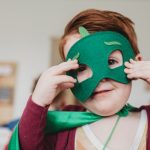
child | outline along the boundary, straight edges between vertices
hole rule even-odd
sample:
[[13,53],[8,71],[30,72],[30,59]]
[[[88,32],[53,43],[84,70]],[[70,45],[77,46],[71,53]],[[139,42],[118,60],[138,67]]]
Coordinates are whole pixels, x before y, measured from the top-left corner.
[[[120,150],[150,150],[150,106],[143,106],[139,108],[135,108],[130,105],[126,105],[131,91],[131,80],[136,79],[142,79],[146,81],[150,84],[150,61],[142,61],[142,57],[138,49],[136,35],[133,26],[133,22],[128,18],[115,12],[90,9],[82,12],[77,15],[69,22],[61,39],[60,46],[60,53],[62,57],[66,61],[45,71],[41,76],[32,95],[29,100],[19,123],[15,130],[7,149],[36,150]],[[67,106],[64,110],[64,112],[48,112],[48,108],[51,104],[56,96],[59,92],[69,88],[71,88],[72,92],[81,103],[82,106]]]

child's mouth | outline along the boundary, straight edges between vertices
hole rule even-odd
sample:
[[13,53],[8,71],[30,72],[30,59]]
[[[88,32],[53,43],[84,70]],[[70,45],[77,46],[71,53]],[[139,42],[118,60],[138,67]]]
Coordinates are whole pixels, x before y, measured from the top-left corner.
[[113,92],[113,89],[109,89],[107,90],[103,90],[95,92],[92,94],[92,98],[99,96],[101,96],[107,94],[109,94],[112,90]]

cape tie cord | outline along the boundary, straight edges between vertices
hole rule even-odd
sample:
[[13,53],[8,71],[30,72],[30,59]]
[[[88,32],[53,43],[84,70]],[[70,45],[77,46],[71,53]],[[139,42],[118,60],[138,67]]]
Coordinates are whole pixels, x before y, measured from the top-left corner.
[[[47,119],[45,131],[45,134],[52,134],[66,130],[73,129],[71,128],[79,127],[84,125],[89,124],[96,121],[101,119],[105,117],[98,115],[97,115],[91,112],[87,112],[63,111],[48,111],[47,115]],[[14,130],[8,146],[8,150],[20,150],[19,139],[18,128],[18,124],[17,124]],[[124,117],[128,115],[130,111],[133,111],[137,109],[137,108],[130,105],[130,104],[126,104],[118,113],[115,113],[121,117]]]
[[120,118],[120,116],[118,116],[118,117],[109,135],[106,141],[102,150],[105,150],[108,144],[111,139],[114,132],[119,122]]

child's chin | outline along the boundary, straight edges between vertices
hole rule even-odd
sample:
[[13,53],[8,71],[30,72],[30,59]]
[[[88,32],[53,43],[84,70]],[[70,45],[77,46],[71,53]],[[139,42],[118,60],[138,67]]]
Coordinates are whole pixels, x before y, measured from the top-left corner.
[[102,116],[111,116],[117,113],[117,112],[116,108],[114,108],[111,106],[99,107],[101,106],[98,107],[97,105],[94,109],[93,107],[91,111],[96,114]]
[[88,109],[90,111],[98,115],[105,116],[111,116],[115,114],[120,110],[120,104],[119,106],[115,104],[117,103],[116,102],[113,98],[110,102],[110,98],[105,98],[101,99],[90,99],[84,103],[83,102],[84,107]]
[[98,115],[103,116],[111,116],[115,115],[115,112],[94,112]]

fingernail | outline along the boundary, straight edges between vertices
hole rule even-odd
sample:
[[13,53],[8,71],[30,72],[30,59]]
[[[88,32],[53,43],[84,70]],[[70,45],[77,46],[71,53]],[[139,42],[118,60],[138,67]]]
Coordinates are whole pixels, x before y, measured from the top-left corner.
[[74,78],[74,82],[77,82],[76,78],[75,80]]
[[72,60],[75,61],[79,61],[76,59]]

